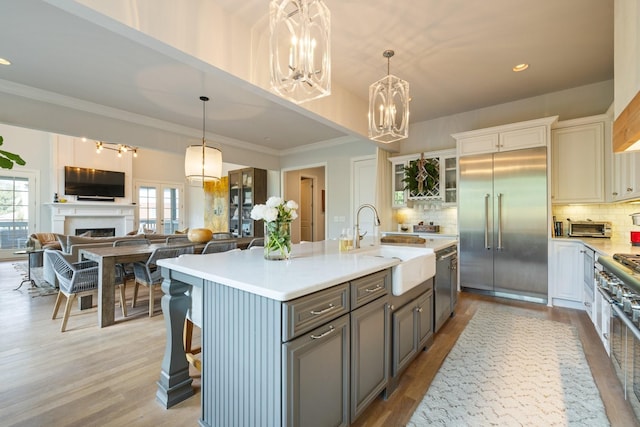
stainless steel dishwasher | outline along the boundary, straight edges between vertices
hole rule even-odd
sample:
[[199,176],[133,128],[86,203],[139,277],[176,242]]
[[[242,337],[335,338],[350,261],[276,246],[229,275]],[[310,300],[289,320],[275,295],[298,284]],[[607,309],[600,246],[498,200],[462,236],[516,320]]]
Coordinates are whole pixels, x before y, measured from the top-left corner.
[[457,246],[454,244],[435,252],[436,258],[436,272],[434,286],[434,333],[439,330],[453,313],[457,299]]

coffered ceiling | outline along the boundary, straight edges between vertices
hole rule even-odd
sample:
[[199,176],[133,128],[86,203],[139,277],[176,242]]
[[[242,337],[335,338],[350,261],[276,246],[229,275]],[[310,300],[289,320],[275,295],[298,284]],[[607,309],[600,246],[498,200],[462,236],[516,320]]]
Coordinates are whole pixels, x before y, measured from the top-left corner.
[[[0,2],[0,56],[12,60],[12,66],[0,66],[0,122],[65,134],[128,143],[180,152],[202,132],[202,108],[197,97],[205,93],[214,100],[207,107],[207,131],[219,136],[219,141],[274,154],[321,141],[362,134],[284,100],[266,90],[112,20],[72,0],[22,0]],[[388,72],[383,50],[394,49],[396,53],[391,62],[391,73],[410,82],[412,123],[613,78],[613,0],[427,0],[411,1],[383,0],[325,0],[332,17],[332,80],[367,104],[368,86]],[[268,0],[199,0],[223,8],[228,15],[254,29],[267,25]],[[531,66],[522,73],[511,72],[512,66],[525,62]],[[161,16],[159,24],[173,17]],[[151,0],[128,3],[143,5]]]

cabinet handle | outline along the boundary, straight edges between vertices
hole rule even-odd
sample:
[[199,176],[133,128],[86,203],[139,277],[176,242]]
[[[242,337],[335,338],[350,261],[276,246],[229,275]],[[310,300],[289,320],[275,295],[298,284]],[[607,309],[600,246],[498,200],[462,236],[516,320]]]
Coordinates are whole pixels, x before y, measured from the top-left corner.
[[395,309],[394,305],[390,304],[388,304],[388,309],[392,311],[393,310]]
[[632,192],[633,190],[633,188],[628,187],[627,190],[627,192]]
[[484,239],[485,249],[492,249],[489,245],[489,199],[490,195],[485,193],[484,198],[484,212],[485,216]]
[[367,288],[366,287],[365,292],[371,293],[376,292],[384,288],[378,284],[376,287],[372,289]]
[[613,196],[617,196],[619,194],[617,192],[613,192],[612,194]]
[[604,339],[608,341],[609,339],[609,334],[607,333],[603,333],[603,335],[602,335]]
[[314,339],[320,339],[334,332],[335,328],[333,326],[329,326],[329,330],[319,335],[313,335],[312,333],[311,338]]
[[326,308],[319,311],[312,310],[309,312],[313,315],[320,315],[326,313],[334,308],[335,308],[333,304],[328,304],[330,305]]
[[423,308],[421,307],[416,307],[415,310],[416,312],[421,313],[423,312]]
[[588,307],[591,307],[592,306],[591,303],[587,302],[584,302],[584,305]]

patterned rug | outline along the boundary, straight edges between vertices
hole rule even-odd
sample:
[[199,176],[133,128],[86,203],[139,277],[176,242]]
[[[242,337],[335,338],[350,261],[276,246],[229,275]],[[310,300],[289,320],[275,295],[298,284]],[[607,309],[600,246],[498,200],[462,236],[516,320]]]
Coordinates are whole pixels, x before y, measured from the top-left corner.
[[[57,295],[58,290],[43,279],[43,267],[33,267],[31,270],[31,279],[33,279],[37,287],[32,286],[31,283],[25,281],[19,289],[28,292],[33,297],[53,295]],[[28,272],[27,270],[28,266],[27,261],[13,263],[14,268],[23,275],[21,280],[28,280]],[[20,283],[17,283],[15,287],[16,289]]]
[[407,426],[610,426],[598,390],[593,379],[575,328],[563,323],[510,313],[504,306],[481,305],[447,357],[425,396]]

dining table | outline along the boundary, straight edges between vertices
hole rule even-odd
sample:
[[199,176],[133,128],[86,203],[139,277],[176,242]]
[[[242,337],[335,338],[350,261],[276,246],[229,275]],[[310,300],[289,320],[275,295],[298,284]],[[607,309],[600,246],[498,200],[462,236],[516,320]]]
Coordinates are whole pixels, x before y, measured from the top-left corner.
[[93,261],[97,263],[99,268],[98,283],[98,326],[101,328],[115,324],[115,288],[116,266],[118,264],[138,262],[146,262],[156,248],[170,247],[195,246],[195,253],[203,252],[204,244],[182,243],[161,243],[144,245],[109,246],[81,249],[79,252],[80,259]]

